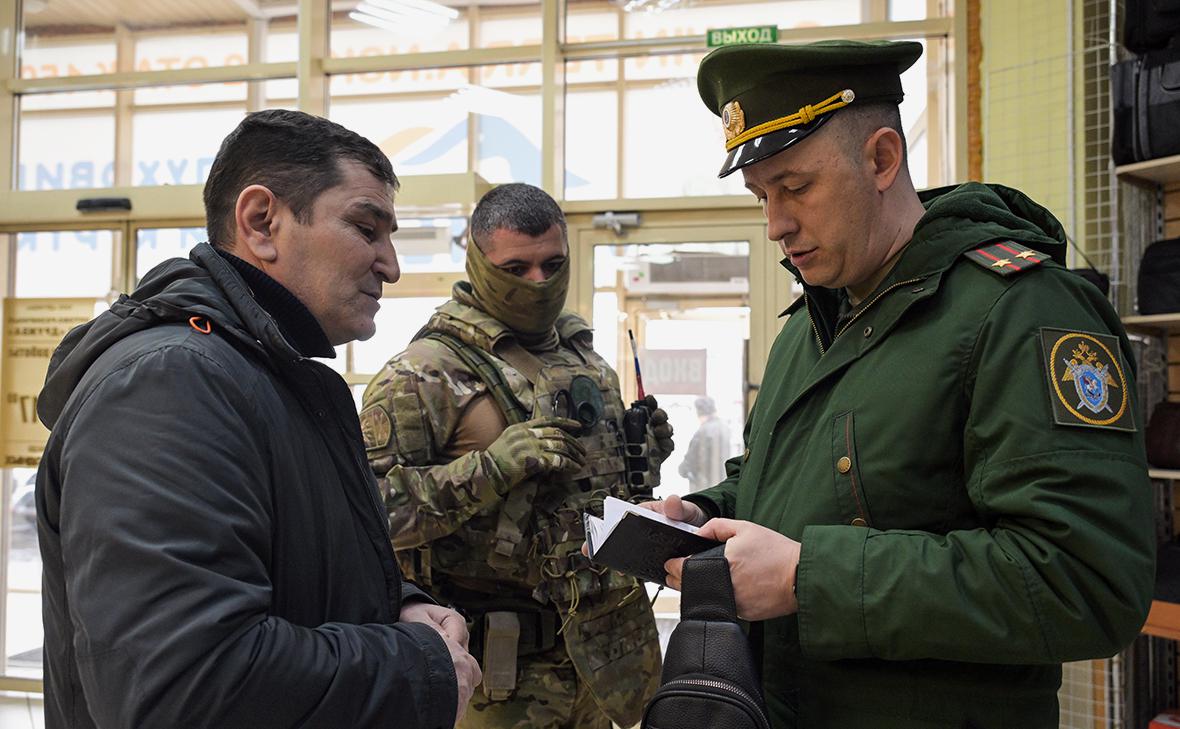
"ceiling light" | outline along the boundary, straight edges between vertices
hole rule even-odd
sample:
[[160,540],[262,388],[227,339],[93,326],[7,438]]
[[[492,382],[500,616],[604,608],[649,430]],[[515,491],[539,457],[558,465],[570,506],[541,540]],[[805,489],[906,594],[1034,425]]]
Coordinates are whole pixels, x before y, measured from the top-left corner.
[[427,30],[433,30],[445,26],[459,15],[458,11],[430,0],[362,0],[348,16],[355,21],[405,35],[420,34],[425,24]]

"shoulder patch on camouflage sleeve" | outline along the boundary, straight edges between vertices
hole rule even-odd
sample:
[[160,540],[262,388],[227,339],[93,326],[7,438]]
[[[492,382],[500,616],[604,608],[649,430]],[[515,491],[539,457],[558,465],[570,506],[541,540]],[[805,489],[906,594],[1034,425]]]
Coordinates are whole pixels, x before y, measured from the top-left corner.
[[1121,362],[1119,341],[1116,336],[1056,329],[1042,328],[1040,334],[1051,403],[1055,422],[1061,425],[1105,428],[1129,431],[1137,430],[1132,416],[1125,368]]
[[1034,250],[1021,245],[1013,241],[1001,241],[964,253],[965,256],[982,267],[997,274],[1007,277],[1037,266],[1044,261],[1050,259],[1049,255]]
[[376,404],[367,407],[362,410],[359,417],[366,450],[374,450],[386,448],[390,444],[392,433],[392,422],[388,413],[382,405]]

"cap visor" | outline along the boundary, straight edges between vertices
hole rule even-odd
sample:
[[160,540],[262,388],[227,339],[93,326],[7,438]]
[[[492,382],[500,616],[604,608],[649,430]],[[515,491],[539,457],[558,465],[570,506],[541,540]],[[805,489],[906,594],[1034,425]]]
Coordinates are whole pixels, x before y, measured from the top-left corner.
[[832,114],[825,114],[806,125],[788,128],[768,133],[739,145],[729,152],[718,176],[724,178],[743,167],[760,161],[776,154],[798,143],[825,124]]

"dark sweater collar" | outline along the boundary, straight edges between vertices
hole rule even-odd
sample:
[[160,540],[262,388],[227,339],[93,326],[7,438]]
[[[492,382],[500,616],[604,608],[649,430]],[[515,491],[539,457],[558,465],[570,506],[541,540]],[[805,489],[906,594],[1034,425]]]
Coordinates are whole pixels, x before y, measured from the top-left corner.
[[217,253],[234,267],[244,280],[256,302],[274,318],[282,334],[299,353],[306,357],[335,357],[335,350],[319,323],[302,302],[280,283],[256,267],[226,251],[216,247]]

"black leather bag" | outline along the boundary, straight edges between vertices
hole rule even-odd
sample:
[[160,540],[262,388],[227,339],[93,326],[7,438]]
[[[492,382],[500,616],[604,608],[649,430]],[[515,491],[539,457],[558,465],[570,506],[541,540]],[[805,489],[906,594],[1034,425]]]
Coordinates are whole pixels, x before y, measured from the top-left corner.
[[1153,242],[1145,249],[1139,265],[1137,290],[1138,298],[1138,310],[1140,314],[1155,314],[1180,312],[1180,237]]
[[1124,44],[1127,49],[1136,53],[1159,49],[1167,46],[1170,40],[1180,34],[1180,0],[1127,0],[1125,4],[1124,37]]
[[770,729],[758,673],[748,641],[737,620],[733,590],[723,544],[688,558],[684,564],[681,604],[681,621],[671,634],[664,662],[660,685],[645,710],[641,728],[646,729]]
[[1146,455],[1149,464],[1156,467],[1174,469],[1180,468],[1180,403],[1164,401],[1158,404],[1152,412],[1145,434]]
[[1180,49],[1174,46],[1169,49],[1151,52],[1134,59],[1117,63],[1111,67],[1111,81],[1113,116],[1111,155],[1116,164],[1125,164],[1180,154],[1180,53]]

